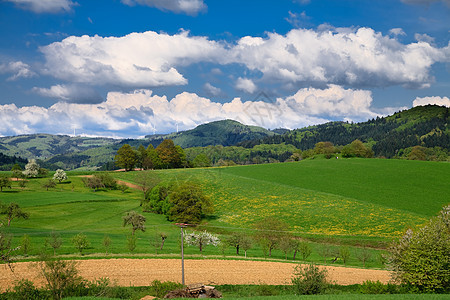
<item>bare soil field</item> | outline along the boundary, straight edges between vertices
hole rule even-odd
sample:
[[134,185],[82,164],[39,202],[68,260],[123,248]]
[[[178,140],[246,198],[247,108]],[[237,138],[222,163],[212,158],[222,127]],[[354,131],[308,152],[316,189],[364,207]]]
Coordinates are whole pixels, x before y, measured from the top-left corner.
[[[186,284],[201,283],[214,285],[225,284],[259,284],[280,285],[289,284],[294,268],[298,264],[290,263],[255,261],[215,260],[185,260],[185,274]],[[181,260],[177,259],[94,259],[77,261],[77,266],[81,276],[88,280],[92,280],[107,276],[112,282],[122,286],[149,286],[153,280],[181,282]],[[388,270],[373,270],[353,268],[324,266],[328,271],[330,280],[338,284],[347,285],[361,283],[367,280],[386,282],[390,279]],[[0,290],[4,290],[14,284],[14,280],[25,278],[33,281],[36,285],[40,286],[44,283],[39,277],[36,263],[24,262],[14,263],[14,276],[6,265],[0,265]]]

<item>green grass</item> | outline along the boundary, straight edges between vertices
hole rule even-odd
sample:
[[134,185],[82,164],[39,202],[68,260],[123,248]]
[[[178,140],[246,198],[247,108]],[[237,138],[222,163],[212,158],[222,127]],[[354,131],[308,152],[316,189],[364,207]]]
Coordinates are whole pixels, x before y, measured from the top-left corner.
[[422,300],[420,299],[429,300],[433,300],[448,299],[449,297],[448,295],[426,294],[411,294],[379,295],[347,294],[342,295],[292,295],[270,296],[244,297],[224,297],[224,299],[235,299],[274,300],[302,299],[331,300],[360,299],[367,300],[391,299],[394,300]]
[[[294,234],[312,241],[313,252],[309,260],[321,263],[323,259],[319,254],[325,243],[332,249],[338,250],[341,243],[357,246],[365,244],[382,246],[401,235],[406,228],[421,225],[438,212],[443,205],[448,203],[450,164],[446,163],[369,159],[317,159],[291,163],[243,166],[220,168],[164,170],[150,171],[162,179],[174,182],[185,180],[197,181],[214,202],[215,212],[199,229],[205,229],[221,234],[242,230],[250,234],[254,233],[253,224],[264,217],[275,216],[287,222]],[[57,250],[58,254],[72,255],[77,252],[70,240],[77,233],[82,232],[87,235],[92,246],[83,252],[92,257],[100,257],[105,250],[102,245],[103,236],[108,235],[112,241],[109,252],[118,255],[132,256],[126,246],[126,237],[130,232],[130,228],[122,227],[122,217],[127,211],[134,210],[141,212],[139,205],[143,195],[141,191],[130,189],[126,192],[103,190],[94,193],[84,187],[78,173],[70,172],[68,183],[58,184],[56,189],[45,191],[41,186],[46,179],[31,179],[23,191],[14,182],[13,189],[0,193],[0,199],[3,203],[16,202],[30,214],[29,220],[13,220],[11,227],[5,229],[15,236],[14,244],[18,245],[23,234],[30,235],[32,243],[31,255],[37,254],[52,231],[59,233],[63,240],[63,246]],[[139,232],[136,254],[147,256],[156,252],[150,242],[161,230],[169,235],[164,248],[159,254],[167,256],[179,254],[179,228],[168,222],[164,216],[143,212],[147,219],[145,233]],[[142,172],[110,172],[115,178],[135,183]],[[369,249],[372,255],[367,267],[382,268],[380,256],[383,251]],[[349,266],[363,266],[356,257],[361,248],[352,246]],[[263,257],[261,249],[257,245],[248,251],[248,257]],[[203,255],[222,256],[218,248],[207,246]],[[194,247],[186,247],[187,256],[198,257],[199,251]],[[284,254],[275,250],[272,258],[284,261]],[[227,248],[224,255],[232,257],[236,255],[234,248]]]
[[[447,181],[450,170],[450,164],[446,163],[372,159],[326,159],[321,160],[307,160],[295,163],[273,164],[218,168],[154,171],[163,179],[175,181],[184,180],[197,180],[214,202],[216,211],[215,218],[208,221],[209,226],[251,228],[256,221],[268,216],[277,216],[290,224],[292,231],[304,235],[335,236],[367,238],[376,238],[388,240],[398,237],[408,228],[414,228],[424,223],[431,217],[437,214],[442,207],[449,202],[450,186]],[[139,172],[117,174],[121,178],[128,181],[134,181]]]

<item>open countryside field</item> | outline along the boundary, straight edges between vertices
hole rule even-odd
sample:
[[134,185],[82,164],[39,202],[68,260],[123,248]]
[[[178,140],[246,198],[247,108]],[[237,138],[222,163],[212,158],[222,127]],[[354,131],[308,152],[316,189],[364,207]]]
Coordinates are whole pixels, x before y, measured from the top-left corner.
[[[420,225],[436,214],[444,205],[449,203],[450,187],[448,183],[450,171],[450,164],[444,163],[395,160],[367,159],[335,159],[327,160],[317,159],[291,163],[228,167],[222,168],[194,169],[157,171],[163,180],[193,180],[199,182],[207,194],[213,199],[216,211],[215,218],[209,221],[209,225],[213,226],[251,228],[254,223],[268,216],[275,216],[289,223],[292,230],[299,234],[337,235],[382,238],[392,239],[398,237],[408,228]],[[117,174],[123,180],[134,181],[140,174],[134,172]]]
[[[299,237],[305,237],[314,241],[314,237],[328,238],[337,236],[361,242],[352,244],[359,245],[372,241],[388,242],[400,236],[406,228],[421,225],[438,212],[443,205],[449,203],[450,188],[448,184],[450,164],[446,163],[367,159],[353,159],[325,160],[317,159],[291,163],[231,167],[223,168],[162,170],[150,171],[162,180],[180,181],[185,180],[197,181],[214,202],[215,212],[202,226],[221,235],[241,230],[253,235],[253,223],[267,216],[275,216],[289,223],[291,231]],[[134,210],[141,212],[140,203],[144,193],[133,188],[125,192],[104,190],[93,192],[84,187],[78,173],[69,173],[69,181],[47,191],[40,186],[47,179],[31,179],[23,191],[14,182],[13,189],[0,193],[0,199],[3,203],[16,202],[30,214],[29,220],[13,220],[11,227],[5,229],[14,235],[14,244],[18,246],[23,235],[28,234],[32,240],[30,254],[39,254],[51,232],[59,233],[63,241],[62,247],[55,252],[61,255],[76,255],[77,251],[71,242],[71,237],[80,232],[86,234],[91,244],[83,253],[90,257],[105,257],[102,241],[106,234],[112,239],[108,257],[127,256],[155,257],[158,240],[156,233],[165,232],[168,236],[163,250],[158,252],[158,257],[173,257],[179,254],[179,228],[168,222],[164,216],[145,212],[147,232],[138,234],[137,247],[132,254],[127,248],[126,236],[130,234],[130,229],[122,226],[122,217],[127,211]],[[142,172],[110,172],[117,179],[136,183]],[[308,260],[323,263],[324,259],[319,254],[322,244],[310,242],[313,252]],[[382,268],[378,250],[370,249],[372,258],[365,266],[373,268]],[[247,253],[250,258],[263,257],[263,251],[255,244]],[[202,254],[223,257],[220,249],[208,245]],[[362,267],[361,263],[356,257],[357,246],[347,264]],[[198,257],[200,251],[194,247],[186,247],[187,256]],[[235,250],[229,246],[222,254],[235,259]],[[278,250],[273,253],[273,259],[284,259],[284,254]],[[324,261],[330,263],[332,256]],[[337,244],[330,248],[339,248]]]

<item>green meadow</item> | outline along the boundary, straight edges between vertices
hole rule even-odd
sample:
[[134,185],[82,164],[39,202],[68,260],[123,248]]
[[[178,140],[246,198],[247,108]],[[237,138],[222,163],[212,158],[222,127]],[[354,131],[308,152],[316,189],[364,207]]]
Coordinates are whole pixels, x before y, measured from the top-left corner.
[[[352,255],[348,265],[361,266],[356,254],[362,245],[369,244],[372,258],[365,266],[370,267],[383,267],[380,256],[383,250],[371,248],[385,247],[387,243],[401,236],[406,229],[422,225],[450,201],[450,163],[371,159],[315,159],[291,163],[197,169],[183,169],[148,171],[161,179],[173,182],[188,180],[197,182],[214,203],[215,211],[198,229],[212,231],[222,236],[237,230],[254,234],[253,223],[269,216],[275,216],[288,223],[293,234],[309,240],[313,251],[309,260],[323,263],[320,250],[325,244],[332,249],[339,249],[339,244],[346,243],[352,246]],[[31,239],[31,256],[41,251],[47,237],[53,232],[61,235],[63,243],[57,254],[75,256],[77,252],[70,239],[79,232],[87,234],[91,246],[84,251],[85,257],[106,257],[102,242],[106,234],[112,239],[108,256],[122,256],[169,257],[179,254],[179,228],[169,222],[162,216],[145,212],[147,231],[138,233],[137,247],[132,253],[127,249],[126,238],[130,233],[130,228],[122,226],[122,216],[129,210],[142,211],[139,205],[143,195],[142,191],[129,189],[124,193],[118,190],[102,190],[93,192],[84,187],[79,173],[69,172],[67,181],[48,191],[40,186],[46,179],[31,179],[23,190],[14,182],[12,190],[6,189],[0,195],[1,203],[17,202],[31,217],[27,220],[14,220],[6,230],[14,235],[14,243],[18,246],[23,235],[28,234]],[[235,250],[229,247],[223,251],[208,245],[202,255],[214,257],[224,256],[235,258]],[[115,178],[135,184],[143,172],[110,172]],[[165,232],[168,236],[164,249],[156,254],[157,232]],[[256,245],[247,253],[250,258],[263,258],[263,251]],[[199,250],[189,246],[186,250],[188,257],[199,257]],[[272,258],[283,260],[285,254],[275,250]]]

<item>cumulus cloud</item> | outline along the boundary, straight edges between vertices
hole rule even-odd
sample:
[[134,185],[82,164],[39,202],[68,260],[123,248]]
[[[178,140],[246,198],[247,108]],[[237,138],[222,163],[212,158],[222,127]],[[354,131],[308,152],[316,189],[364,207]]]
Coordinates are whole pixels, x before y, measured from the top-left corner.
[[102,101],[102,97],[100,95],[96,90],[91,87],[74,84],[63,84],[61,85],[55,85],[48,88],[44,88],[34,87],[32,90],[38,94],[47,97],[58,99],[62,101],[68,102],[81,103],[98,103]]
[[205,83],[207,84],[204,84],[203,88],[206,92],[208,95],[213,96],[218,96],[222,94],[222,90],[219,88],[214,86],[209,83]]
[[417,97],[413,102],[413,107],[419,106],[432,105],[436,105],[450,107],[450,99],[447,97],[431,96],[433,97]]
[[[6,105],[0,105],[0,135],[11,135],[41,132],[68,134],[75,128],[80,132],[88,135],[126,137],[140,137],[154,132],[163,133],[174,132],[178,126],[180,130],[190,129],[203,123],[217,120],[232,119],[247,124],[261,126],[267,128],[298,128],[310,125],[322,123],[332,120],[346,120],[363,121],[381,114],[371,108],[372,99],[370,91],[346,89],[335,85],[331,85],[324,89],[306,88],[289,97],[273,99],[268,99],[261,98],[257,101],[247,101],[237,98],[225,103],[217,103],[193,93],[184,92],[169,100],[166,96],[154,95],[151,90],[138,90],[129,93],[117,92],[108,93],[106,101],[96,104],[84,104],[64,102],[59,102],[48,108],[34,106],[17,108],[14,104]],[[54,94],[59,94],[55,88]]]
[[[264,37],[246,36],[231,44],[219,41],[214,41],[202,36],[192,36],[186,31],[174,35],[152,32],[134,33],[121,37],[73,36],[40,48],[45,57],[45,68],[44,73],[69,82],[86,83],[93,85],[112,85],[131,88],[149,88],[162,86],[185,85],[189,80],[179,71],[182,67],[197,63],[206,62],[221,65],[238,64],[262,74],[261,82],[276,83],[296,87],[311,86],[324,86],[328,84],[348,85],[356,88],[381,87],[400,85],[412,88],[428,87],[433,80],[430,70],[434,63],[450,61],[450,46],[439,48],[424,40],[424,35],[417,43],[403,44],[394,37],[385,36],[369,28],[335,28],[322,26],[316,30],[294,29],[284,35],[269,33]],[[236,82],[237,88],[249,92],[254,92],[255,88],[251,78],[241,78]],[[401,29],[396,28],[391,33],[401,34]]]
[[204,37],[195,37],[189,36],[188,31],[173,35],[149,31],[142,33],[134,33],[121,37],[82,36],[78,37],[73,36],[40,48],[46,59],[46,73],[63,80],[101,85],[110,84],[131,87],[152,87],[176,85],[183,85],[187,83],[187,79],[176,70],[176,66],[183,66],[202,61],[217,61],[223,53],[223,46]]
[[252,94],[253,93],[257,90],[257,87],[251,79],[239,77],[236,81],[236,86],[235,84],[236,89]]
[[337,29],[323,28],[318,30],[294,29],[284,35],[269,32],[267,38],[253,37],[243,37],[232,50],[233,59],[246,65],[249,69],[262,71],[265,79],[280,80],[286,83],[321,84],[344,84],[356,87],[365,87],[399,85],[418,88],[428,86],[433,79],[429,72],[432,65],[437,62],[446,60],[446,48],[440,49],[434,47],[428,43],[421,42],[405,45],[394,39],[376,32],[370,28],[342,28]]
[[207,7],[203,0],[122,0],[122,3],[129,5],[136,5],[136,4],[149,6],[154,7],[163,11],[170,11],[176,13],[181,13],[196,16],[199,12],[206,11]]
[[23,9],[30,10],[36,13],[53,13],[68,12],[72,11],[72,7],[77,5],[77,3],[70,0],[4,0],[6,1],[14,3],[19,7]]
[[3,73],[13,73],[13,75],[6,80],[11,81],[21,78],[28,78],[33,77],[37,74],[36,73],[32,71],[30,66],[27,64],[20,61],[15,61],[17,62],[10,62],[7,64],[0,64],[0,74]]

